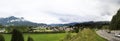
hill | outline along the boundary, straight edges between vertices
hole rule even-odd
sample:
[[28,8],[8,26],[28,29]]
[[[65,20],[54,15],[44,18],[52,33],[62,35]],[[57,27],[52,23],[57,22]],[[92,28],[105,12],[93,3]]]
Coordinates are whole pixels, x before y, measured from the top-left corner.
[[120,30],[120,9],[119,9],[116,15],[114,15],[111,22],[110,27],[111,30]]
[[72,36],[69,34],[67,35],[65,39],[62,40],[64,41],[107,41],[107,40],[103,38],[96,34],[96,32],[94,30],[86,28],[83,29],[83,30],[78,33],[77,34],[77,35]]
[[109,25],[111,23],[108,21],[99,21],[95,22],[93,21],[89,21],[87,22],[83,22],[79,23],[81,22],[76,22],[64,24],[50,24],[50,26],[76,26],[78,25],[81,26],[79,25],[84,26],[90,26],[103,25]]

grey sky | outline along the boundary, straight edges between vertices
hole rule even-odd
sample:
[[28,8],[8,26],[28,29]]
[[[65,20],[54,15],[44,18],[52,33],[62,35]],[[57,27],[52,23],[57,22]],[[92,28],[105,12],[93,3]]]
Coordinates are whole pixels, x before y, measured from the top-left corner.
[[117,11],[120,7],[120,0],[0,0],[0,17],[5,17],[12,16],[23,17],[27,20],[34,22],[41,23],[45,23],[49,24],[54,23],[64,23],[77,22],[92,21],[110,21],[112,17]]

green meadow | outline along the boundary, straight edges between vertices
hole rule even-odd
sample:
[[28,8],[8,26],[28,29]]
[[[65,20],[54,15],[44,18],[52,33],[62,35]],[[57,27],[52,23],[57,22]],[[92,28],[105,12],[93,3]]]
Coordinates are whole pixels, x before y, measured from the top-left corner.
[[[28,36],[32,37],[34,40],[35,41],[59,41],[63,39],[65,37],[66,33],[50,33],[48,34],[23,34],[24,36],[24,40],[27,41]],[[5,39],[5,41],[10,41],[11,39],[11,34],[3,34],[3,35]]]

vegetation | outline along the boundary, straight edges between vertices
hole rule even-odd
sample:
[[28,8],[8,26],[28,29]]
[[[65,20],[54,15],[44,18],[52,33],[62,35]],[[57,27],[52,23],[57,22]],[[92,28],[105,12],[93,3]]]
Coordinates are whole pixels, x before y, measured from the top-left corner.
[[24,41],[24,40],[23,36],[21,32],[15,29],[14,29],[12,33],[12,37],[11,41]]
[[2,36],[4,35],[0,35],[0,41],[5,41],[4,37]]
[[27,41],[34,41],[33,38],[32,38],[29,36]]
[[8,32],[9,33],[13,31],[13,29],[16,29],[20,31],[21,32],[27,32],[29,28],[28,27],[30,26],[10,26],[6,27],[6,29]]
[[111,22],[110,27],[111,30],[120,30],[120,9],[119,9],[116,15],[114,15]]
[[[4,36],[0,34],[0,41],[5,41],[4,37],[2,37]],[[3,27],[0,23],[0,30],[4,27],[4,25]]]
[[[74,29],[74,32],[78,33],[80,31],[78,30],[83,30],[84,28],[97,29],[102,29],[103,26],[108,26],[110,23],[109,21],[104,21],[96,22],[90,21],[92,22],[86,22],[80,23],[73,25]],[[105,27],[105,28],[106,28],[107,27]]]
[[[27,41],[29,36],[33,38],[34,40],[35,41],[58,41],[63,39],[66,35],[66,33],[52,33],[46,34],[48,33],[41,34],[37,33],[39,34],[34,33],[36,34],[33,33],[29,34],[28,33],[24,33],[23,35],[24,37],[24,41]],[[10,35],[12,34],[3,34],[4,37],[6,41],[10,41],[12,36]]]
[[83,29],[82,31],[78,32],[78,34],[74,36],[72,36],[72,39],[70,35],[69,37],[71,38],[68,38],[68,35],[67,38],[66,38],[62,41],[108,41],[106,39],[102,38],[101,37],[97,35],[95,31],[90,29]]

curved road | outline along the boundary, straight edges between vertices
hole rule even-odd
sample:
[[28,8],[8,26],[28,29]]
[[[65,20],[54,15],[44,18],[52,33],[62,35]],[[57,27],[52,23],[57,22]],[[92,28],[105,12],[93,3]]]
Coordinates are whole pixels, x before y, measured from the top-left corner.
[[120,38],[116,37],[115,36],[115,35],[111,33],[107,33],[107,31],[103,30],[100,30],[96,31],[97,34],[102,37],[110,41],[120,41]]

